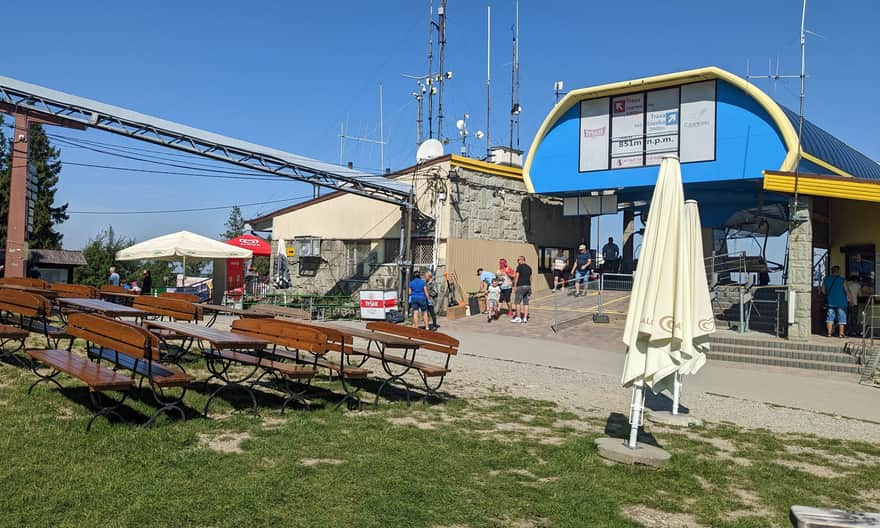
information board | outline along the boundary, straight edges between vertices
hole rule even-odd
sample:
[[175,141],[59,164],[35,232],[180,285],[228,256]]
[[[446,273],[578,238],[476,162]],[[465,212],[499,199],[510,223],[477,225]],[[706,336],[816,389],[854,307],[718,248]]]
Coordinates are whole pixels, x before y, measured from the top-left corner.
[[682,162],[714,161],[715,157],[716,99],[716,81],[712,80],[652,91],[586,100],[580,103],[579,152],[579,172],[659,165],[664,155],[677,154]]

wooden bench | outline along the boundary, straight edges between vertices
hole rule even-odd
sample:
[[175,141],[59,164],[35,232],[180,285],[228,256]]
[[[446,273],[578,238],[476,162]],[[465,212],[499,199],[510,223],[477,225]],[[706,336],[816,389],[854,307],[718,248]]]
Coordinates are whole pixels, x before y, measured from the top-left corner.
[[[418,373],[423,382],[426,393],[425,398],[431,397],[440,398],[438,392],[447,374],[451,371],[449,367],[451,357],[457,354],[459,345],[459,340],[445,334],[434,331],[418,329],[407,326],[383,322],[371,322],[366,325],[367,330],[404,338],[417,343],[419,351],[426,350],[441,354],[445,358],[442,366],[421,361],[417,361],[414,357],[406,357],[396,356],[368,349],[359,349],[354,352],[367,357],[381,360],[386,363],[391,363],[414,370]],[[405,384],[407,393],[409,399],[409,385]],[[439,378],[432,384],[429,380]]]
[[281,317],[305,320],[312,320],[311,312],[303,309],[290,307],[265,304],[255,304],[247,309],[256,313],[272,315],[274,317]]
[[800,506],[792,506],[790,510],[790,520],[794,528],[864,528],[880,526],[880,513],[855,512],[837,509],[829,509]]
[[5,277],[0,279],[0,286],[5,284],[47,290],[51,288],[48,282],[44,280],[35,278],[17,277]]
[[99,299],[99,293],[97,289],[91,286],[79,284],[56,283],[51,285],[51,290],[58,292],[59,297],[70,298],[74,298]]
[[106,284],[99,287],[99,296],[106,299],[111,302],[128,306],[132,306],[132,301],[137,294],[133,291],[120,286]]
[[49,321],[52,313],[52,305],[48,299],[32,293],[0,287],[0,313],[7,312],[17,317],[19,327],[24,330],[40,333],[45,336],[47,343],[47,348],[57,348],[61,340],[70,339],[69,349],[73,342],[73,338],[62,328],[54,325]]
[[[361,403],[358,394],[360,387],[353,387],[347,382],[352,379],[365,379],[371,371],[360,367],[344,365],[344,357],[351,353],[352,339],[333,329],[301,324],[295,322],[270,319],[241,319],[233,321],[232,332],[268,340],[274,345],[270,353],[276,357],[307,365],[312,372],[317,368],[327,369],[339,376],[345,396],[336,404],[336,408],[347,402],[349,408],[359,408]],[[338,363],[327,359],[326,354],[332,351],[342,354]],[[323,342],[315,341],[323,338]]]
[[[261,357],[234,352],[220,351],[221,354],[235,354],[235,361],[261,366],[266,369],[276,371],[284,380],[282,387],[288,395],[281,409],[282,413],[290,402],[296,400],[304,403],[303,397],[309,388],[296,392],[287,382],[313,378],[316,374],[317,359],[328,352],[328,337],[317,328],[291,324],[273,319],[239,319],[232,322],[231,331],[238,334],[265,340],[273,344],[272,348],[264,351],[265,356]],[[296,354],[291,354],[292,351],[309,353],[314,359],[306,365],[285,362],[270,358],[299,360]]]
[[[166,319],[176,321],[196,322],[203,319],[203,312],[201,307],[187,301],[175,298],[167,297],[138,296],[133,299],[132,307],[152,315],[154,319],[162,320]],[[172,331],[154,328],[150,330],[162,337],[164,341],[179,339],[183,342],[179,345],[181,350],[178,356],[187,353],[193,344],[193,340],[186,336],[179,335]]]
[[159,298],[167,298],[180,300],[185,301],[191,303],[199,303],[203,301],[197,295],[185,293],[171,292],[166,291],[159,294]]
[[[159,363],[159,339],[147,330],[134,324],[94,314],[72,313],[69,318],[68,333],[87,342],[87,355],[99,365],[103,362],[110,363],[115,370],[123,369],[129,371],[132,379],[139,377],[147,382],[154,398],[160,407],[149,419],[145,425],[150,425],[160,414],[175,411],[185,420],[185,416],[181,404],[187,388],[194,378],[183,371]],[[173,395],[169,389],[179,389],[179,393]]]

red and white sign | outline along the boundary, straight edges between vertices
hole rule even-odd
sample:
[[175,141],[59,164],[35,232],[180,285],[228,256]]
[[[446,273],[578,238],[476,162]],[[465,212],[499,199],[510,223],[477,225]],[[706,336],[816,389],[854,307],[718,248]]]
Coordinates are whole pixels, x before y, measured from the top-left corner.
[[370,290],[360,291],[360,310],[362,319],[372,319],[385,320],[385,315],[388,311],[397,309],[397,291]]

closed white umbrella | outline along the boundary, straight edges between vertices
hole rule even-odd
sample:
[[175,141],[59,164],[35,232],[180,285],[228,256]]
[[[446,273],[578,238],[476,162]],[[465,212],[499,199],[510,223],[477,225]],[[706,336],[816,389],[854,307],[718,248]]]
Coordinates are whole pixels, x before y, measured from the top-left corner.
[[[671,415],[678,415],[682,383],[681,376],[695,374],[706,362],[706,354],[709,349],[709,337],[715,330],[715,322],[704,264],[702,244],[702,233],[697,202],[689,199],[684,205],[683,228],[683,240],[686,258],[683,263],[683,281],[681,285],[686,301],[681,308],[682,339],[680,345],[680,354],[681,362],[673,376],[672,390],[673,396]],[[658,384],[654,390],[661,389]]]
[[283,238],[278,240],[278,249],[276,256],[274,270],[274,278],[273,285],[278,289],[288,289],[291,285],[286,249],[286,244]]
[[682,361],[679,344],[683,337],[681,323],[686,292],[680,286],[684,279],[682,265],[686,259],[686,246],[682,243],[684,198],[679,162],[675,156],[667,156],[662,160],[657,181],[652,198],[623,336],[627,350],[621,384],[634,387],[629,448],[635,448],[638,428],[643,410],[644,388],[652,388],[677,371]]

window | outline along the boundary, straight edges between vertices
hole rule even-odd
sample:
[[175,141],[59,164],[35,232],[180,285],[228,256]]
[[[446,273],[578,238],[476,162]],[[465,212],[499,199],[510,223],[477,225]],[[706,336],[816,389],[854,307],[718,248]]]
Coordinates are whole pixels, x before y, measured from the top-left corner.
[[396,264],[399,257],[400,245],[400,239],[384,239],[384,247],[383,264]]
[[[432,264],[433,260],[433,240],[425,238],[423,239],[413,239],[413,264],[417,266],[424,266]],[[384,250],[383,263],[388,264],[396,264],[399,256],[400,246],[400,239],[384,239]]]
[[369,276],[371,272],[371,261],[374,261],[376,255],[370,251],[371,247],[370,241],[345,241],[346,266],[345,271],[346,277],[353,280],[366,280]]

